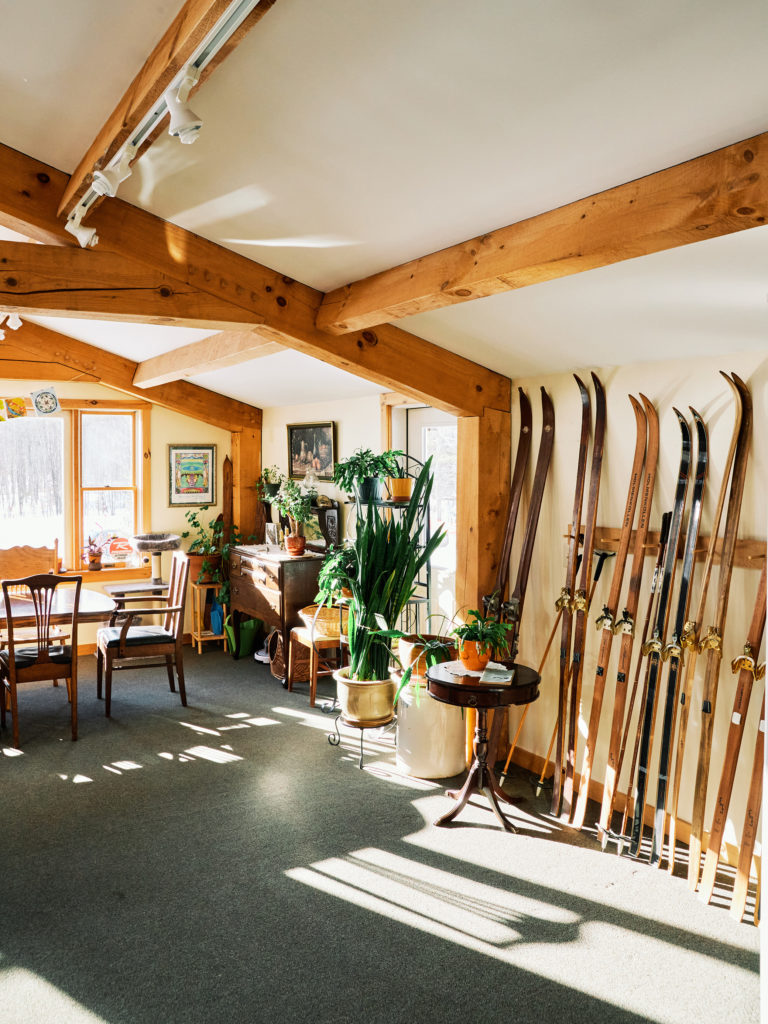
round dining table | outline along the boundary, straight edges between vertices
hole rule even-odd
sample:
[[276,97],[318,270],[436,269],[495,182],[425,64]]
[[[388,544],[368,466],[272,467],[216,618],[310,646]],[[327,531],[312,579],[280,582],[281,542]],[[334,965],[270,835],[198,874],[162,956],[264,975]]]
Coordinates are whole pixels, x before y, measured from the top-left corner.
[[[117,606],[115,600],[99,591],[81,588],[77,619],[78,623],[97,622],[107,621]],[[71,622],[75,587],[61,584],[54,593],[51,611],[51,623],[60,625]],[[21,595],[11,595],[11,614],[15,628],[35,625],[34,607],[31,598]],[[7,625],[5,604],[0,595],[0,629],[5,629]]]

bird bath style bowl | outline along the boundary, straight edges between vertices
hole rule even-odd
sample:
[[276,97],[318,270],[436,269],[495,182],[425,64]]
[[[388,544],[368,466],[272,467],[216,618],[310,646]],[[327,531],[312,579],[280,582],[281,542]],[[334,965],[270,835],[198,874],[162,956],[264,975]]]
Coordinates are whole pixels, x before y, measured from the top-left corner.
[[180,535],[169,533],[157,533],[148,533],[132,537],[131,542],[135,550],[141,554],[150,554],[152,558],[152,583],[162,583],[161,555],[163,551],[179,549],[181,542]]

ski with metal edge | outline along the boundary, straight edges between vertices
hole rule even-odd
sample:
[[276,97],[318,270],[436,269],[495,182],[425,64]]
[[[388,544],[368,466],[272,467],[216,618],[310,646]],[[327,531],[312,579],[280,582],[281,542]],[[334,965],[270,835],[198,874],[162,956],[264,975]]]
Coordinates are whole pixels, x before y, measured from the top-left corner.
[[604,388],[594,371],[592,377],[595,392],[596,412],[584,537],[583,556],[579,587],[571,602],[571,611],[575,614],[573,648],[570,669],[570,708],[565,778],[563,784],[561,818],[566,821],[570,818],[573,806],[579,715],[588,612],[589,608],[587,593],[589,580],[589,571],[594,543],[602,464],[606,421],[606,405]]
[[715,557],[718,534],[729,486],[729,482],[739,437],[742,415],[742,403],[741,394],[732,379],[725,372],[719,371],[734,393],[735,418],[730,444],[725,463],[717,503],[713,516],[709,542],[705,558],[699,590],[699,602],[695,618],[686,622],[680,641],[682,647],[687,651],[684,681],[679,700],[679,721],[674,774],[670,803],[668,855],[668,872],[674,872],[676,841],[676,826],[684,756],[692,693],[697,663],[699,633],[705,614],[708,589]]
[[695,891],[699,880],[703,826],[712,744],[713,725],[728,599],[743,494],[752,428],[752,400],[747,386],[735,373],[731,377],[742,395],[742,420],[730,488],[721,556],[715,619],[706,636],[701,639],[698,649],[707,651],[707,659],[702,698],[702,709],[699,751],[695,782],[689,846],[688,883],[690,890]]
[[636,442],[617,554],[608,597],[601,614],[596,621],[596,629],[602,630],[586,741],[584,750],[578,796],[571,824],[581,830],[585,817],[594,753],[598,735],[605,688],[605,675],[609,665],[614,633],[614,627],[629,549],[645,454],[647,431],[646,415],[640,403],[631,394],[629,398],[636,418]]
[[691,439],[689,427],[683,415],[675,408],[682,434],[682,450],[661,586],[652,636],[642,647],[642,655],[648,657],[647,668],[647,685],[645,703],[642,709],[642,731],[638,757],[632,827],[630,839],[630,851],[633,856],[637,855],[642,841],[644,810],[657,699],[657,681],[669,610],[669,600],[676,570],[677,556],[688,484],[691,454]]
[[610,827],[620,767],[621,750],[620,743],[626,707],[627,683],[634,643],[635,627],[646,552],[646,546],[659,451],[659,435],[658,418],[655,408],[645,396],[641,395],[647,422],[647,440],[641,496],[639,500],[638,518],[626,604],[621,618],[613,624],[613,633],[621,635],[612,720],[598,829],[601,833]]
[[[738,921],[742,920],[745,909],[753,854],[757,838],[762,798],[763,770],[766,723],[764,693],[761,710],[759,726],[756,739],[754,755],[738,861],[730,910],[730,916]],[[765,665],[763,663],[761,676],[765,674]]]
[[678,678],[682,655],[681,639],[689,610],[695,553],[700,528],[703,498],[708,466],[708,436],[706,427],[698,412],[691,407],[697,434],[697,453],[693,489],[681,571],[677,606],[670,639],[661,652],[661,659],[667,663],[667,682],[661,740],[659,751],[657,793],[650,861],[652,865],[660,863],[665,838],[667,785],[671,751],[674,735],[678,693]]
[[511,550],[514,537],[531,444],[532,414],[530,402],[522,388],[518,388],[520,407],[520,425],[515,463],[511,480],[505,519],[505,530],[493,593],[483,597],[484,614],[499,616],[501,611],[501,604],[505,599],[509,576]]
[[513,629],[509,631],[509,658],[514,662],[517,654],[520,626],[541,506],[554,443],[555,424],[554,409],[551,398],[543,387],[541,387],[542,417],[542,430],[528,510],[525,530],[514,588],[508,602],[503,602],[501,606],[501,616],[504,621],[513,625]]
[[[640,644],[642,649],[646,642],[653,621],[660,582],[663,572],[672,513],[668,511],[662,515],[656,558],[649,594]],[[639,713],[626,790],[626,797],[619,831],[615,832],[606,827],[600,834],[602,847],[604,851],[609,840],[617,842],[620,856],[628,840],[626,829],[631,806],[631,799],[634,788],[634,777],[642,729],[642,713]],[[616,785],[618,786],[627,749],[636,698],[644,661],[640,656],[637,661],[630,700],[620,747],[616,771]],[[640,702],[640,709],[644,706],[647,692],[648,674],[646,670]]]
[[756,601],[748,634],[742,653],[731,662],[732,673],[739,673],[730,722],[722,771],[707,848],[701,882],[700,898],[708,904],[713,893],[722,840],[753,683],[764,669],[757,661],[766,621],[766,568],[764,564],[760,579]]
[[562,792],[562,779],[565,737],[572,628],[571,601],[575,588],[581,531],[581,522],[587,458],[591,427],[591,406],[589,392],[580,378],[574,375],[580,393],[581,405],[581,426],[573,508],[569,536],[565,583],[556,602],[556,608],[562,611],[558,698],[558,713],[556,727],[556,743],[551,814],[559,815]]

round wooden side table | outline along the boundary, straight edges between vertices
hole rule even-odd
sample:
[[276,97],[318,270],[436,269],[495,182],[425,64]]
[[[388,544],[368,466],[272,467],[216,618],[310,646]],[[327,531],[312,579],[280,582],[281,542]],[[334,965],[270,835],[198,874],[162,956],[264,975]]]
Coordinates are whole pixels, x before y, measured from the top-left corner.
[[518,664],[514,666],[515,675],[511,682],[494,684],[480,683],[478,675],[456,674],[455,669],[461,667],[460,662],[447,662],[427,668],[428,691],[436,700],[459,707],[477,709],[477,719],[474,737],[474,758],[461,791],[448,791],[447,795],[456,799],[453,807],[434,822],[436,826],[446,825],[456,817],[474,792],[486,795],[496,816],[506,831],[517,831],[501,811],[499,800],[509,803],[514,802],[501,788],[488,761],[488,745],[487,712],[498,708],[531,703],[538,698],[540,677],[532,668]]

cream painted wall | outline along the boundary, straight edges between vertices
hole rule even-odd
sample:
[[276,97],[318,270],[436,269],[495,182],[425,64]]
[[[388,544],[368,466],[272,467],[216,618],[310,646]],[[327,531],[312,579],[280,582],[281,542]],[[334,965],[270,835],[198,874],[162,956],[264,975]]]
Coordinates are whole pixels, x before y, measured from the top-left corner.
[[[264,408],[263,413],[262,438],[262,466],[276,465],[284,474],[288,471],[287,424],[334,421],[335,425],[335,460],[339,461],[350,456],[358,447],[369,448],[376,452],[381,451],[379,396],[375,395],[362,398],[323,402],[278,408]],[[321,482],[318,491],[342,502],[343,516],[345,495],[330,482]]]
[[[658,529],[662,512],[671,507],[680,455],[680,433],[673,406],[687,413],[689,404],[698,409],[709,429],[710,459],[701,534],[708,537],[733,424],[731,389],[718,374],[720,369],[737,372],[749,385],[754,405],[753,438],[739,532],[740,538],[767,538],[766,483],[768,476],[768,358],[752,353],[695,361],[670,361],[596,370],[607,392],[607,430],[597,525],[620,526],[623,513],[635,440],[635,421],[627,395],[643,393],[655,404],[660,417],[661,449],[650,528]],[[554,603],[564,582],[566,547],[564,536],[571,514],[580,422],[579,391],[571,375],[559,374],[548,377],[515,381],[527,391],[534,409],[534,463],[540,423],[539,386],[547,387],[556,408],[556,441],[537,536],[522,627],[519,658],[537,667],[554,619]],[[732,576],[715,721],[713,754],[705,826],[711,822],[735,686],[730,660],[740,653],[750,621],[759,578],[758,570],[735,569]],[[544,757],[555,720],[557,703],[559,631],[543,673],[541,696],[528,715],[519,742],[521,748]],[[751,702],[725,839],[734,844],[740,836],[758,721],[761,685],[757,685]],[[600,636],[592,625],[609,591],[614,562],[608,561],[593,601],[585,660],[580,723],[584,732],[590,710]],[[700,696],[705,658],[701,657],[697,668],[679,810],[681,818],[689,821],[700,725]],[[619,643],[614,642],[592,779],[603,781]],[[715,566],[710,584],[705,627],[711,623],[720,567]],[[654,556],[649,554],[639,607],[644,616]],[[692,608],[699,602],[700,561],[692,591]],[[512,431],[514,456],[519,418],[515,402]],[[575,762],[580,771],[583,748],[583,734]],[[519,711],[510,717],[510,735],[517,726]],[[512,558],[515,567],[520,544],[518,536]],[[628,583],[628,571],[623,582],[622,603]],[[652,773],[652,795],[655,800],[655,777]],[[589,384],[587,370],[581,377]]]
[[[182,533],[187,527],[184,508],[170,508],[168,504],[168,466],[167,445],[174,443],[212,443],[217,445],[217,505],[209,507],[206,517],[215,518],[221,510],[222,465],[225,457],[230,454],[231,444],[230,433],[181,414],[153,405],[151,415],[151,520],[144,525],[145,531]],[[58,382],[54,386],[58,397],[71,399],[128,400],[129,396],[97,384],[85,384]],[[50,381],[9,381],[0,379],[0,396],[6,397],[26,395]],[[83,626],[80,631],[79,640],[83,645],[95,642],[96,626]],[[163,578],[167,580],[172,554],[168,552],[163,555]],[[102,590],[92,576],[87,583],[88,588]],[[191,613],[188,607],[186,628],[190,629]]]

